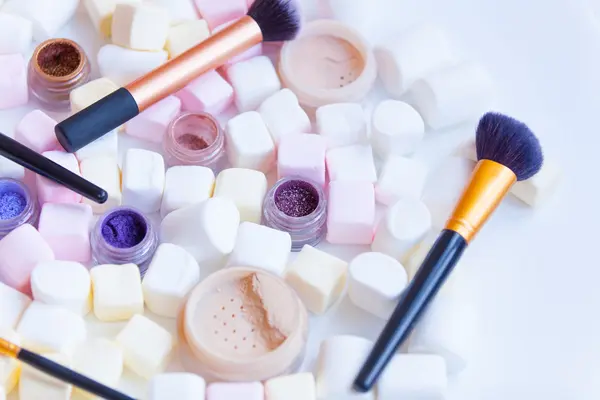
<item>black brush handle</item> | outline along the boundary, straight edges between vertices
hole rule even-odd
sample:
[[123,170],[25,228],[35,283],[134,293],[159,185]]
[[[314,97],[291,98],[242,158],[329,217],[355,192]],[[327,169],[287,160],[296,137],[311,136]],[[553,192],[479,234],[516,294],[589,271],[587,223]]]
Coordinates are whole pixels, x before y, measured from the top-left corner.
[[99,204],[105,203],[108,199],[108,195],[106,191],[64,167],[56,163],[6,135],[0,133],[0,154],[14,162],[33,172],[57,183]]
[[97,101],[88,107],[74,114],[56,125],[55,130],[56,137],[65,150],[69,152],[75,152],[113,130],[139,114],[139,109],[135,100],[129,91],[125,88],[121,88]]
[[354,389],[359,392],[367,392],[372,389],[381,374],[398,349],[409,335],[428,305],[432,301],[460,258],[467,245],[466,240],[453,230],[443,230],[426,257],[411,283],[402,295],[401,299],[384,328],[354,382]]
[[95,395],[108,400],[135,400],[135,399],[100,383],[89,378],[46,358],[22,348],[18,355],[18,359],[27,364],[61,381],[66,382]]

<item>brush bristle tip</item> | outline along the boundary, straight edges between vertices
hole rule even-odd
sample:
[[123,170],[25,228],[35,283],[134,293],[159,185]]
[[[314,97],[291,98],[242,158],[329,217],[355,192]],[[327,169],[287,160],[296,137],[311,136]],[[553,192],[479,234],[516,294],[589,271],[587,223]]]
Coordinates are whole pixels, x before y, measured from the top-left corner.
[[263,37],[263,41],[269,42],[276,41],[286,41],[294,39],[298,33],[301,27],[301,18],[299,6],[296,0],[256,0],[249,9],[248,14],[260,26]]

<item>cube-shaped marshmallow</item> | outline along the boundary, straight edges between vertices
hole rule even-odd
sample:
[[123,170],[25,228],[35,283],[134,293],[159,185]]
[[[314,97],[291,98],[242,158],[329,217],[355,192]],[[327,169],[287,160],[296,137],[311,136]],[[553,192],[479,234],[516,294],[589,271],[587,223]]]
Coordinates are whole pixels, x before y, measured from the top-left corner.
[[206,392],[206,400],[228,400],[233,399],[256,400],[264,400],[264,388],[261,382],[218,382],[208,385]]
[[[10,393],[15,387],[19,379],[21,368],[20,361],[4,356],[0,356],[0,399],[2,399],[2,394]],[[8,341],[18,346],[21,345],[20,337],[13,329],[0,327],[0,338]]]
[[[123,371],[123,351],[115,342],[102,338],[96,338],[88,341],[78,347],[73,356],[73,369],[77,372],[82,374],[104,385],[111,387],[117,387]],[[80,395],[81,397],[95,399],[95,396],[75,386],[74,391]]]
[[1,282],[0,283],[0,329],[9,328],[15,328],[26,308],[30,305],[31,299],[26,295]]
[[0,54],[5,54],[24,53],[28,51],[31,45],[33,37],[33,26],[31,21],[18,15],[6,13],[0,13]]
[[371,143],[376,154],[383,159],[391,155],[401,156],[414,153],[423,139],[425,131],[425,125],[423,119],[415,109],[407,103],[395,100],[385,100],[378,104],[373,113],[371,120],[372,131],[371,136]]
[[80,149],[75,154],[77,159],[82,162],[90,158],[95,158],[106,157],[114,159],[116,163],[118,159],[118,135],[117,130],[113,130]]
[[12,231],[2,239],[0,241],[0,281],[13,288],[25,294],[31,293],[30,288],[30,276],[31,272],[38,263],[46,261],[51,261],[55,259],[52,249],[39,232],[32,226],[28,224],[23,224]]
[[228,159],[233,167],[253,169],[264,172],[268,172],[271,168],[275,160],[275,145],[267,128],[264,121],[259,113],[255,111],[249,111],[238,115],[228,121],[226,131],[227,149]]
[[200,14],[207,22],[210,28],[212,29],[226,22],[236,19],[245,15],[248,9],[247,5],[245,0],[234,0],[217,2],[210,0],[194,0],[197,8]]
[[155,376],[150,380],[146,400],[161,400],[165,399],[190,400],[205,399],[206,384],[203,378],[197,375],[190,373],[166,373]]
[[425,400],[441,400],[445,399],[445,393],[447,385],[447,378],[445,360],[441,357],[436,355],[404,354],[396,354],[387,366],[377,384],[378,400],[416,399]]
[[59,0],[51,4],[43,0],[24,0],[8,2],[1,11],[9,13],[17,14],[29,20],[33,23],[33,37],[35,41],[40,42],[55,37],[56,33],[73,17],[79,3],[79,0]]
[[185,299],[190,290],[200,281],[200,268],[193,256],[182,247],[168,243],[163,243],[157,249],[146,273],[142,284],[145,303],[149,310],[158,315],[172,318],[176,318]]
[[265,398],[268,400],[316,400],[316,388],[315,379],[312,373],[297,373],[295,374],[282,376],[273,378],[266,381],[264,385],[265,389]]
[[87,204],[59,204],[47,203],[42,206],[38,227],[40,233],[52,249],[57,259],[67,261],[88,262],[91,258],[91,250],[89,230],[92,221],[93,215],[91,206]]
[[90,272],[92,282],[94,314],[99,320],[107,322],[127,320],[136,314],[142,314],[144,310],[143,294],[139,269],[135,264],[115,265],[106,264],[93,267]]
[[114,82],[107,78],[98,78],[78,87],[71,91],[69,95],[71,108],[71,113],[76,113],[87,107],[120,88]]
[[352,103],[338,103],[323,106],[318,108],[316,112],[316,120],[317,132],[325,138],[329,148],[341,147],[356,144],[363,144],[368,141],[366,119],[364,112],[360,104]]
[[345,286],[347,277],[347,262],[325,252],[312,247],[306,244],[299,253],[297,257],[289,266],[286,273],[285,279],[296,291],[308,309],[315,314],[323,314],[341,295]]
[[112,44],[106,44],[99,49],[97,56],[97,61],[101,76],[106,78],[118,85],[122,86],[132,82],[166,62],[169,54],[165,51],[139,51],[129,49]]
[[240,112],[256,110],[263,101],[273,94],[280,90],[281,86],[277,73],[270,59],[265,56],[258,56],[251,59],[237,63],[229,67],[227,71],[228,78],[234,89],[235,95],[235,104]]
[[122,184],[122,204],[134,207],[145,213],[150,213],[158,211],[161,205],[164,188],[165,178],[165,170],[163,157],[157,153],[141,149],[129,149],[126,154],[123,167]]
[[181,100],[183,110],[191,112],[206,112],[214,115],[218,115],[227,109],[233,102],[233,88],[220,74],[213,70],[205,73],[191,82],[176,94]]
[[[71,397],[73,386],[50,376],[36,369],[25,364],[22,369],[19,385],[19,399],[26,400],[37,400],[41,399],[48,400],[69,400]],[[50,353],[41,355],[44,357],[70,369],[70,358],[63,354]]]
[[160,6],[164,7],[169,14],[171,26],[182,24],[191,20],[196,20],[199,18],[198,13],[196,9],[192,0],[149,0],[149,2],[154,4]]
[[5,389],[0,387],[0,400],[6,400],[6,393]]
[[325,184],[326,174],[325,162],[326,148],[326,144],[325,140],[322,136],[313,134],[294,134],[283,137],[279,144],[277,157],[278,165],[278,178],[293,176],[302,177],[322,186]]
[[240,223],[234,248],[229,257],[227,266],[261,268],[278,275],[282,275],[286,267],[289,254],[291,250],[291,237],[289,233],[281,231],[264,226],[249,222]]
[[428,170],[426,165],[422,162],[416,159],[412,159],[399,156],[390,156],[386,161],[383,166],[376,184],[375,189],[376,200],[380,203],[389,206],[404,198],[420,199],[426,182]]
[[135,50],[150,51],[158,51],[164,48],[169,33],[170,23],[169,15],[165,8],[149,3],[117,3],[113,16],[111,32],[112,36],[112,42],[117,45]]
[[[236,63],[247,60],[254,57],[259,56],[263,54],[263,47],[262,43],[258,43],[250,48],[232,57],[226,62],[222,68],[222,72],[225,72],[225,75],[228,67]],[[221,31],[227,27],[237,22],[239,19],[239,18],[231,20],[220,25],[211,30],[213,35]]]
[[42,111],[40,110],[33,110],[24,116],[15,128],[15,139],[36,152],[41,153],[53,150],[57,150],[61,148],[54,132],[54,128],[57,122]]
[[235,204],[239,211],[241,221],[247,221],[257,223],[261,222],[263,200],[267,190],[267,179],[263,172],[242,168],[231,168],[221,171],[217,177],[214,193],[214,197],[226,198],[232,200]]
[[402,259],[402,264],[406,269],[408,277],[408,282],[411,282],[422,263],[440,234],[438,232],[430,231],[425,237],[410,250],[405,255]]
[[371,244],[373,238],[373,234],[375,218],[375,195],[372,183],[361,181],[337,181],[329,183],[329,199],[327,221],[327,241],[336,244]]
[[361,181],[373,183],[377,181],[377,173],[374,161],[372,149],[370,145],[365,145],[359,144],[329,149],[326,154],[326,162],[330,180],[332,181]]
[[21,54],[10,54],[6,55],[0,55],[0,92],[2,95],[0,98],[0,109],[7,109],[27,104],[29,96],[29,91],[27,81],[27,65],[24,58]]
[[111,157],[104,156],[100,157],[88,158],[80,163],[80,168],[82,177],[97,185],[106,191],[108,195],[107,201],[103,204],[99,204],[87,198],[83,198],[83,203],[90,205],[94,214],[101,214],[111,209],[120,205],[122,200],[121,189],[121,174],[116,160]]
[[301,107],[296,96],[291,90],[284,88],[265,99],[258,109],[275,143],[279,143],[283,137],[293,134],[308,133],[311,129],[311,123],[307,114]]
[[[112,20],[117,2],[116,0],[83,0],[85,8],[95,28],[103,37],[108,38],[111,34]],[[143,0],[119,0],[120,3],[128,2],[129,3],[141,3]]]
[[170,58],[174,58],[203,41],[211,35],[206,20],[189,20],[170,27],[165,48],[169,53]]
[[512,188],[511,193],[522,201],[531,206],[535,207],[541,205],[553,195],[559,187],[562,176],[561,170],[558,164],[551,158],[546,158],[540,171],[535,175],[527,180],[516,182]]
[[116,340],[123,350],[125,366],[137,374],[147,379],[160,372],[166,367],[174,342],[172,335],[165,329],[156,323],[141,315],[134,315],[124,328],[117,336]]
[[162,143],[163,139],[167,132],[168,127],[179,113],[181,108],[181,102],[179,98],[174,96],[169,96],[154,104],[126,123],[125,126],[126,133],[135,137],[157,143]]
[[18,164],[4,157],[0,157],[0,178],[9,178],[22,181],[25,176],[25,168]]
[[203,202],[212,196],[215,182],[215,176],[213,171],[209,168],[201,166],[173,166],[166,170],[165,187],[160,211],[163,218],[171,212],[178,209]]
[[[40,204],[49,203],[80,203],[82,198],[81,195],[63,186],[40,175],[36,175],[36,182],[38,198]],[[79,164],[74,154],[56,150],[42,153],[43,156],[58,164],[72,172],[80,176],[80,171]]]

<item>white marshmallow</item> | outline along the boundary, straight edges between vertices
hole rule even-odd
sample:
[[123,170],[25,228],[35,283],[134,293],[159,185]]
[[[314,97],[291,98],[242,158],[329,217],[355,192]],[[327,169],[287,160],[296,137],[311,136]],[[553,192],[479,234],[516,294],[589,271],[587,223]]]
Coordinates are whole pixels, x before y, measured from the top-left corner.
[[31,304],[31,299],[26,295],[0,282],[0,328],[14,328],[21,318],[25,310]]
[[165,170],[163,157],[157,153],[141,149],[129,149],[126,154],[123,166],[122,185],[122,204],[132,206],[143,212],[148,213],[156,212],[160,209],[163,195],[165,180]]
[[560,168],[556,162],[551,158],[546,158],[541,169],[536,175],[529,179],[515,183],[511,190],[512,194],[527,204],[533,207],[540,206],[554,194],[558,188],[562,177],[562,173]]
[[421,25],[397,37],[391,37],[383,43],[375,47],[375,55],[378,67],[378,74],[389,94],[395,97],[401,96],[416,81],[438,70],[448,67],[456,62],[450,43],[445,33],[440,29],[431,25]]
[[[203,20],[188,20],[190,21],[185,21],[170,28],[165,48],[168,51],[170,58],[174,58],[208,38],[210,34],[209,28],[207,22]],[[189,2],[190,6],[192,3],[190,0]]]
[[421,79],[414,84],[407,95],[409,101],[421,115],[428,126],[434,129],[441,129],[459,124],[472,119],[477,118],[492,107],[494,87],[491,79],[485,70],[479,65],[467,63],[441,70]]
[[327,151],[326,156],[326,162],[329,175],[330,181],[364,181],[372,183],[377,182],[377,173],[375,165],[371,146],[359,144],[348,146],[335,148]]
[[0,54],[24,53],[28,51],[32,43],[33,25],[31,21],[18,15],[4,13],[0,13]]
[[250,111],[238,115],[228,121],[227,124],[226,134],[228,159],[233,167],[242,168],[255,169],[264,172],[269,172],[275,161],[275,146],[267,127],[260,114],[255,111]]
[[31,275],[31,286],[34,299],[44,303],[61,307],[80,315],[86,315],[91,309],[92,302],[91,283],[91,279],[88,270],[81,264],[77,262],[67,261],[47,261],[37,265]]
[[383,253],[391,256],[396,259],[400,259],[406,255],[416,244],[424,238],[431,228],[431,215],[425,204],[418,200],[409,198],[404,198],[389,208],[377,227],[374,239],[371,248],[374,251]]
[[[70,400],[73,387],[69,384],[51,377],[43,372],[24,364],[19,383],[19,400]],[[70,368],[70,363],[69,358],[63,354],[58,354],[52,353],[50,354],[43,354],[44,357],[59,364]]]
[[227,266],[244,267],[252,267],[264,269],[277,275],[282,275],[286,267],[291,247],[291,237],[289,233],[281,231],[257,224],[249,222],[244,222],[239,225],[234,248],[229,257]]
[[317,366],[316,382],[317,388],[317,398],[331,400],[375,400],[374,391],[363,393],[355,392],[352,388],[352,383],[357,375],[361,367],[372,347],[371,341],[361,337],[346,335],[331,336],[321,343],[318,357]]
[[82,177],[97,185],[106,191],[108,195],[107,201],[103,204],[99,204],[87,198],[83,198],[83,203],[91,205],[94,214],[101,214],[111,209],[120,205],[122,200],[121,187],[121,174],[116,160],[111,157],[103,156],[101,157],[94,157],[86,159],[80,163],[80,168]]
[[[0,400],[6,400],[6,391],[2,388],[0,386]],[[0,1],[0,5],[1,7],[1,3]]]
[[139,268],[135,264],[115,265],[106,264],[97,266],[91,269],[90,272],[92,282],[94,314],[100,320],[106,322],[127,320],[136,314],[142,314],[144,310],[144,301]]
[[157,249],[142,283],[145,304],[152,313],[165,317],[176,318],[180,309],[188,293],[200,280],[200,268],[193,256],[181,247],[167,243],[163,243]]
[[385,100],[378,104],[373,112],[371,120],[372,133],[371,134],[371,143],[376,154],[380,157],[384,159],[391,155],[408,155],[414,153],[423,139],[425,132],[425,127],[423,119],[413,107],[406,103],[395,100]]
[[162,219],[172,211],[194,204],[200,203],[211,197],[214,188],[215,178],[214,172],[209,168],[201,166],[173,166],[166,170],[165,187],[160,211]]
[[334,303],[340,298],[346,283],[347,275],[347,262],[325,252],[312,247],[308,245],[304,245],[294,261],[291,262],[286,272],[285,279],[296,291],[308,309],[315,314],[322,314]]
[[316,112],[316,120],[317,132],[325,138],[329,148],[348,146],[354,144],[366,143],[368,141],[366,119],[363,110],[360,104],[350,103],[339,103],[326,105],[318,108]]
[[[77,349],[73,357],[73,369],[78,372],[100,383],[110,387],[116,387],[119,381],[123,371],[123,351],[116,343],[102,338],[96,338],[86,342]],[[81,389],[74,387],[74,391],[82,397],[95,399],[97,397]]]
[[383,319],[388,319],[397,303],[400,295],[407,285],[407,273],[403,266],[395,259],[383,253],[367,252],[356,256],[349,264],[349,287],[348,294],[353,303],[359,307]]
[[373,27],[374,17],[378,14],[368,2],[355,2],[349,8],[347,0],[324,0],[317,3],[321,6],[322,18],[333,19],[340,21],[364,35],[368,35],[373,32]]
[[149,51],[158,51],[164,49],[169,31],[170,23],[169,15],[163,7],[148,3],[134,4],[136,3],[117,3],[116,7],[114,11],[111,30],[113,43],[120,46],[136,50]]
[[459,146],[456,152],[456,156],[465,158],[472,161],[477,162],[478,160],[476,147],[474,139],[469,139]]
[[281,86],[277,73],[272,63],[268,57],[264,56],[259,56],[237,63],[228,68],[227,73],[228,78],[234,89],[235,93],[235,104],[240,112],[255,110],[266,99],[273,94],[280,90]]
[[10,178],[22,181],[25,176],[25,168],[4,157],[0,157],[0,178]]
[[132,50],[111,44],[107,44],[101,47],[97,55],[97,61],[101,76],[109,79],[118,85],[123,86],[129,83],[151,71],[167,61],[169,54],[165,51],[155,51],[153,52]]
[[146,400],[163,400],[167,399],[188,400],[192,400],[205,399],[206,384],[203,378],[197,375],[189,373],[167,373],[154,376],[150,381],[148,386],[148,390]]
[[160,372],[166,367],[174,343],[172,335],[164,328],[147,318],[141,315],[134,315],[132,318],[117,336],[116,340],[123,350],[125,366],[137,374],[147,379]]
[[105,37],[109,37],[111,35],[112,19],[117,3],[141,3],[143,0],[83,0],[84,5],[89,16],[96,30]]
[[295,373],[297,374],[286,375],[273,378],[264,382],[266,400],[316,400],[316,386],[315,379],[312,373]]
[[[16,386],[18,382],[21,370],[21,366],[18,360],[4,356],[0,356],[0,399],[2,399],[1,393],[7,394],[11,392]],[[15,331],[9,328],[4,328],[0,327],[0,338],[8,341],[18,346],[21,345],[20,337]]]
[[113,130],[98,139],[78,150],[75,154],[77,158],[80,162],[84,161],[90,158],[107,157],[114,159],[116,164],[118,157],[118,134],[116,130]]
[[[70,98],[71,112],[76,113],[87,107],[120,88],[114,82],[107,78],[98,78],[74,89],[69,95]],[[85,148],[89,146],[85,146],[81,151],[86,152]],[[81,160],[84,159],[77,157]]]
[[263,200],[267,190],[267,178],[262,172],[241,168],[231,168],[221,171],[217,177],[214,193],[214,197],[228,198],[234,202],[239,211],[241,221],[247,221],[257,223],[261,222]]
[[232,201],[225,198],[210,198],[204,202],[173,211],[164,218],[161,224],[160,238],[162,243],[172,243],[185,249],[204,267],[223,266],[225,258],[233,249],[240,219],[240,214]]
[[55,0],[51,2],[44,0],[20,0],[9,2],[3,7],[2,11],[8,13],[17,14],[29,20],[33,23],[33,36],[34,40],[40,42],[55,37],[56,33],[73,17],[79,3],[79,0]]
[[85,341],[87,332],[85,322],[81,316],[58,306],[50,305],[34,301],[25,312],[16,330],[21,338],[22,345],[29,350],[40,353],[49,352],[60,353],[70,357],[78,346]]
[[172,25],[179,25],[189,21],[198,19],[198,14],[192,0],[148,0],[148,2],[162,7],[168,12],[170,19]]
[[275,143],[278,144],[282,137],[292,134],[303,133],[309,133],[311,130],[311,123],[309,117],[299,104],[298,99],[291,90],[284,88],[264,100],[258,109],[258,111],[262,117]]
[[439,232],[434,232],[430,232],[406,254],[403,258],[403,264],[406,269],[408,276],[408,282],[412,281],[416,273],[435,242],[439,236]]
[[407,198],[420,199],[425,185],[428,171],[427,166],[422,162],[416,159],[412,159],[398,156],[390,156],[384,164],[375,187],[376,200],[380,203],[386,205],[391,205],[403,198]]
[[416,399],[423,400],[441,400],[445,399],[445,393],[447,386],[446,366],[443,358],[433,355],[397,354],[392,359],[383,373],[377,384],[378,400]]

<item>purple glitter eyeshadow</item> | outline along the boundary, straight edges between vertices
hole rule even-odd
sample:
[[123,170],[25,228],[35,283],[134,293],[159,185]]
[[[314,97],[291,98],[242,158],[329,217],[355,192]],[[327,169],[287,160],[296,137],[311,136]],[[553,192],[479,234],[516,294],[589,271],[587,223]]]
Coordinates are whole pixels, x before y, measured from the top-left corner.
[[277,208],[286,215],[297,218],[306,216],[315,211],[319,203],[319,195],[313,186],[307,182],[299,180],[292,180],[282,184],[277,190],[274,196],[274,201]]
[[27,205],[27,201],[24,196],[20,193],[12,191],[8,191],[0,194],[0,220],[7,220],[15,218],[23,213]]
[[147,233],[148,229],[143,217],[134,212],[125,210],[115,212],[107,217],[101,229],[102,236],[107,243],[116,248],[130,248],[135,246],[142,242]]

